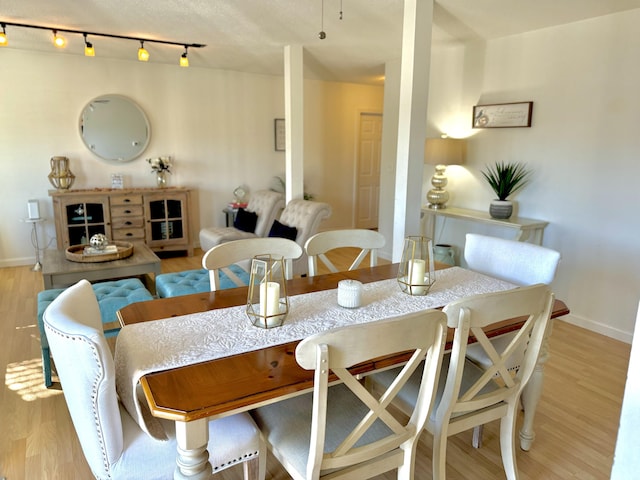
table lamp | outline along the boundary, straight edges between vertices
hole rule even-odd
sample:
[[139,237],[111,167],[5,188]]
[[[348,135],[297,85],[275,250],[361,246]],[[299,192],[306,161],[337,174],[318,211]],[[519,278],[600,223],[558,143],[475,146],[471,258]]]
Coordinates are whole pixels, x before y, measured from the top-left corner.
[[464,162],[464,149],[465,143],[463,139],[454,139],[444,135],[440,138],[427,138],[425,142],[425,163],[436,165],[434,174],[431,180],[433,187],[427,194],[428,208],[435,209],[444,209],[449,198],[449,193],[443,189],[448,183],[447,177],[444,175],[447,165],[462,165]]

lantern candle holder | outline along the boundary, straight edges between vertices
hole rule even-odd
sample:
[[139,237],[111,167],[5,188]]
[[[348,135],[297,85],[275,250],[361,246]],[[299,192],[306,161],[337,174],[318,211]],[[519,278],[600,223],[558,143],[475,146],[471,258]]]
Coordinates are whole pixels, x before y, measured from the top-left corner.
[[252,258],[246,313],[254,326],[267,329],[282,326],[289,312],[289,302],[286,290],[285,271],[285,263],[282,256],[272,255],[260,255]]
[[405,238],[403,251],[397,277],[400,288],[405,293],[416,296],[422,295],[426,295],[435,281],[434,260],[433,256],[432,241],[430,238],[421,236],[410,236]]

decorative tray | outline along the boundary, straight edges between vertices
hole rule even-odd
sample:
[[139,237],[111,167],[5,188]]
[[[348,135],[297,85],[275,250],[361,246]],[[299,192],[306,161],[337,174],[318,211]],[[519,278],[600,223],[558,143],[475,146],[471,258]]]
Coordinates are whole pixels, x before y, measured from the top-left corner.
[[[71,261],[78,262],[103,262],[117,260],[127,258],[133,254],[133,245],[128,242],[111,241],[107,247],[107,250],[103,253],[87,253],[94,250],[89,244],[74,245],[67,248],[65,252],[66,258]],[[115,247],[115,249],[108,247]]]

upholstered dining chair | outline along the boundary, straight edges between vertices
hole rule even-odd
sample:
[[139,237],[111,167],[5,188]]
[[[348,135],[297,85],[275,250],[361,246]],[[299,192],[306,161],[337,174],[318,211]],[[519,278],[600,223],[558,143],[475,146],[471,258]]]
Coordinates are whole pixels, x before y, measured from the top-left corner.
[[[443,310],[446,314],[448,327],[455,329],[452,349],[450,355],[445,356],[443,370],[437,393],[436,408],[432,411],[425,429],[433,435],[433,478],[445,480],[447,437],[500,418],[500,443],[503,465],[507,479],[514,480],[518,478],[515,449],[516,422],[520,393],[535,369],[539,352],[546,333],[554,300],[554,296],[546,285],[539,284],[505,291],[468,297],[448,304]],[[525,322],[503,353],[496,351],[482,329],[494,322],[523,316]],[[414,375],[400,392],[395,403],[400,410],[408,413],[415,407],[420,386],[419,377]],[[465,357],[469,335],[474,335],[491,360],[491,365],[483,369]],[[373,392],[389,387],[393,380],[394,370],[374,374],[368,378]],[[511,354],[517,351],[521,352],[520,368],[514,378],[508,370],[506,363]],[[520,349],[520,344],[527,344],[526,350]]]
[[353,247],[360,249],[357,255],[348,269],[351,270],[358,268],[366,256],[370,255],[370,266],[377,266],[377,250],[385,246],[385,239],[383,235],[376,231],[364,229],[346,229],[342,230],[334,230],[321,232],[314,235],[307,240],[304,246],[305,252],[308,257],[308,262],[309,276],[316,276],[318,269],[318,258],[332,273],[339,271],[326,255],[327,252],[338,248]]
[[[82,280],[61,293],[44,312],[44,323],[66,402],[85,457],[95,477],[101,479],[173,479],[177,453],[173,422],[165,423],[169,441],[158,441],[144,433],[118,401],[116,392],[114,362],[103,332],[97,300],[89,282]],[[265,478],[266,458],[260,433],[248,414],[240,414],[209,422],[209,436],[215,443],[209,445],[210,461],[214,473],[243,462],[245,470],[245,480]]]
[[[434,310],[427,310],[381,321],[344,327],[313,335],[300,342],[296,349],[296,360],[303,369],[315,371],[313,392],[256,409],[252,414],[263,434],[270,450],[295,480],[315,480],[321,478],[362,480],[398,468],[398,478],[404,480],[413,479],[415,458],[418,440],[432,403],[441,364],[446,333],[444,313]],[[349,367],[374,358],[406,351],[411,352],[411,358],[395,377],[392,387],[376,398],[348,371]],[[397,420],[388,409],[392,400],[411,375],[419,379],[420,386],[414,409],[404,422]],[[328,386],[333,382],[332,373],[343,383],[333,386]]]
[[[294,240],[303,248],[307,240],[317,232],[320,224],[323,220],[330,217],[332,210],[329,204],[321,202],[299,199],[292,199],[285,207],[281,215],[279,220],[274,221],[274,225],[270,231],[268,236],[282,236]],[[302,256],[293,262],[293,275],[306,275],[308,272],[307,255],[303,252]]]
[[210,227],[201,229],[199,233],[200,247],[205,251],[224,242],[246,238],[266,237],[273,223],[284,207],[285,203],[283,193],[268,190],[261,190],[253,193],[244,212],[238,213],[234,226],[224,227]]
[[[469,269],[522,286],[540,283],[549,285],[554,279],[561,256],[559,252],[548,248],[528,243],[477,234],[467,234],[464,250],[464,259]],[[492,363],[480,345],[469,345],[466,357],[485,368]],[[495,348],[501,353],[514,337],[516,333],[508,333],[501,336],[495,337],[491,340]],[[482,426],[474,430],[473,441],[474,447],[480,448],[482,440]],[[514,354],[507,363],[509,371],[516,371],[520,366],[516,359],[520,356]]]
[[[303,252],[302,248],[295,242],[286,238],[272,237],[245,239],[227,242],[214,247],[205,253],[202,260],[202,266],[209,271],[211,292],[220,289],[220,269],[236,263],[246,261],[247,265],[252,258],[258,255],[269,254],[282,256],[285,261],[285,277],[288,279],[292,278],[292,261],[299,258]],[[247,284],[238,279],[235,283],[239,286]],[[235,282],[234,276],[230,273],[226,275]]]

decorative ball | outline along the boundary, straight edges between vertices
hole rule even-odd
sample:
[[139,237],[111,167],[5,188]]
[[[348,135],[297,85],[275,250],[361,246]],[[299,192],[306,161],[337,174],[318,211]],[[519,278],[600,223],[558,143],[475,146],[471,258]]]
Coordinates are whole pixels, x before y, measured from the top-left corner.
[[105,234],[94,234],[90,239],[90,246],[96,249],[101,250],[105,249],[106,248],[108,244],[108,240]]

